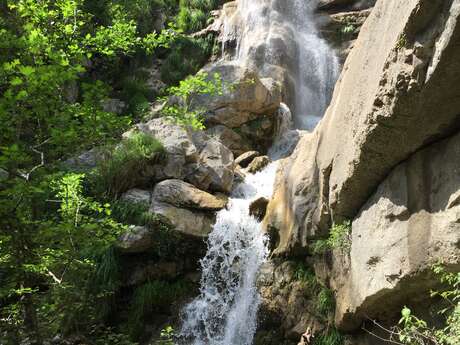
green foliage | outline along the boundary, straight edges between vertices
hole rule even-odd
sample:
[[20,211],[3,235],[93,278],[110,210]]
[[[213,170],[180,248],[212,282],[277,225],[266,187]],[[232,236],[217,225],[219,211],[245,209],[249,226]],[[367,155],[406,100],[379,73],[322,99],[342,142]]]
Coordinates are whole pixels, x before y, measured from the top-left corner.
[[[0,2],[0,123],[2,135],[0,139],[0,167],[8,172],[8,178],[2,181],[0,191],[0,344],[20,344],[27,338],[39,344],[51,336],[76,332],[102,337],[100,343],[124,344],[123,335],[116,335],[104,325],[104,308],[100,308],[101,303],[108,305],[118,285],[116,256],[111,248],[116,239],[127,228],[112,217],[112,206],[105,201],[98,200],[87,192],[88,177],[83,174],[66,173],[62,168],[61,162],[87,148],[111,144],[131,124],[132,118],[104,111],[102,104],[113,92],[103,75],[104,67],[117,65],[132,58],[136,54],[151,54],[156,47],[167,45],[174,35],[170,30],[160,34],[138,30],[133,10],[125,8],[129,5],[120,1],[56,0],[48,1],[18,0]],[[126,147],[122,143],[127,158],[136,157],[144,161],[160,150],[156,142],[137,138]],[[105,8],[103,18],[97,17],[98,8]],[[116,150],[113,156],[120,160],[123,155]],[[107,167],[109,173],[117,174],[115,167]]]
[[123,192],[139,184],[142,180],[143,172],[145,168],[152,164],[158,163],[163,156],[164,150],[160,142],[150,135],[140,132],[136,132],[128,138],[124,140],[110,152],[106,156],[99,165],[97,173],[97,186],[110,196],[117,197]]
[[218,74],[210,76],[206,73],[198,73],[197,75],[189,77],[181,82],[178,86],[170,87],[168,90],[168,102],[162,111],[163,115],[169,118],[178,124],[190,126],[194,129],[204,129],[204,120],[203,116],[206,111],[206,109],[201,108],[194,100],[197,96],[204,95],[223,95],[224,83]]
[[156,345],[175,345],[174,340],[175,335],[173,327],[169,326],[167,326],[167,327],[161,330],[160,337],[160,341],[159,339],[156,343]]
[[185,36],[179,36],[171,45],[168,53],[161,68],[161,77],[164,82],[169,85],[176,85],[187,76],[196,74],[199,70],[206,62],[212,53],[214,43],[214,39],[211,35],[204,38],[192,38]]
[[316,298],[316,303],[315,303],[317,311],[323,316],[326,317],[333,313],[335,309],[335,301],[333,292],[329,289],[325,287],[321,287],[321,288]]
[[329,238],[322,240],[318,240],[313,243],[312,250],[314,254],[323,254],[329,250],[338,249],[348,250],[351,245],[351,221],[346,221],[341,224],[334,224],[330,230],[329,234]]
[[305,285],[306,291],[314,300],[315,309],[317,313],[321,316],[326,318],[334,312],[335,308],[335,302],[334,295],[332,291],[321,284],[317,279],[314,272],[303,264],[299,263],[296,267],[294,273],[294,278],[298,281],[302,281]]
[[330,329],[329,329],[325,332],[315,337],[313,341],[313,345],[342,345],[344,342],[344,337],[337,329],[333,328],[332,328]]
[[221,1],[217,0],[181,0],[179,13],[176,20],[177,22],[178,28],[187,33],[195,32],[200,30],[204,28],[207,24],[209,19],[209,15],[210,11],[214,9],[219,5]]
[[315,274],[312,270],[301,263],[298,263],[296,267],[294,273],[294,278],[299,281],[306,283],[309,288],[314,290],[318,284]]
[[439,315],[445,320],[445,326],[440,328],[434,327],[430,327],[426,321],[415,316],[408,307],[404,307],[401,312],[402,317],[399,322],[400,327],[395,327],[393,333],[398,335],[398,339],[402,344],[409,345],[423,345],[427,344],[444,345],[452,345],[460,343],[460,272],[453,273],[447,272],[441,264],[434,267],[434,271],[439,277],[442,283],[446,284],[449,287],[442,291],[433,291],[430,296],[439,296],[447,303],[447,307],[439,311]]

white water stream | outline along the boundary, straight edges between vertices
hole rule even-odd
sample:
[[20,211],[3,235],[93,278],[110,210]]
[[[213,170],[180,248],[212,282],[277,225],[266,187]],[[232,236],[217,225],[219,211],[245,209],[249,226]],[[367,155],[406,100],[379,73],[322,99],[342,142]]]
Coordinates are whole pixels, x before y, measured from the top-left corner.
[[[246,179],[233,190],[227,208],[217,213],[217,219],[208,241],[208,249],[205,257],[201,260],[202,274],[200,284],[200,295],[184,309],[181,339],[186,345],[251,345],[257,326],[257,313],[260,301],[256,286],[258,270],[267,257],[266,239],[257,220],[249,215],[249,206],[252,201],[260,197],[271,198],[277,166],[276,160],[259,173],[247,175]],[[281,66],[289,69],[291,74],[295,76],[295,103],[290,105],[295,108],[294,115],[294,127],[302,129],[312,129],[324,113],[339,69],[336,57],[332,51],[318,35],[313,18],[313,1],[303,0],[239,0],[238,6],[243,22],[234,63],[248,64],[248,60],[254,57],[253,46],[254,42],[265,42],[262,66],[258,66],[260,75],[270,74],[270,66]],[[279,124],[275,142],[269,153],[274,160],[283,156],[292,145],[294,134],[289,108],[283,104],[279,112]],[[288,58],[289,64],[284,61],[277,45],[276,35],[287,35],[296,48]]]

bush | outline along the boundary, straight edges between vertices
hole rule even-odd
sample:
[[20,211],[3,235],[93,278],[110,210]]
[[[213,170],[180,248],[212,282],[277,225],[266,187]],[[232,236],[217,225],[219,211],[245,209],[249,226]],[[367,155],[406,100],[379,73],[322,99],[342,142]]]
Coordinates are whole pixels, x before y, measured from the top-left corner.
[[145,168],[149,165],[159,162],[163,156],[164,148],[160,142],[150,135],[143,133],[135,133],[129,138],[124,140],[110,153],[106,157],[99,165],[97,173],[100,184],[97,188],[102,188],[103,194],[114,197],[118,197],[123,192],[137,185],[142,181]]
[[320,291],[316,297],[316,308],[319,313],[323,316],[326,317],[330,315],[335,309],[335,303],[334,296],[333,292],[329,289],[325,287],[321,287]]
[[349,249],[351,245],[351,240],[350,236],[351,232],[351,221],[346,221],[341,224],[334,224],[330,230],[329,238],[322,240],[318,240],[313,243],[312,250],[314,254],[322,254],[329,250],[338,249]]

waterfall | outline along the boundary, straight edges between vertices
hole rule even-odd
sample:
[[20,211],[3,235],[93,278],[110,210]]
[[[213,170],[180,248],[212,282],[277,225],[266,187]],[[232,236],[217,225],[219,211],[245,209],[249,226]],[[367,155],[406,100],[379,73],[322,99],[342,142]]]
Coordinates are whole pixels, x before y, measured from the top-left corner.
[[285,78],[284,85],[289,94],[286,101],[294,114],[293,118],[295,127],[299,129],[312,130],[321,118],[329,104],[333,89],[339,73],[339,62],[336,56],[325,40],[320,37],[315,19],[314,11],[318,0],[239,0],[238,6],[241,19],[235,56],[239,62],[257,69],[260,75],[270,77],[285,73],[281,78]]
[[[256,68],[261,77],[277,77],[280,70],[289,76],[282,82],[289,91],[289,80],[294,87],[290,89],[293,94],[288,105],[283,103],[278,113],[278,130],[273,147],[268,151],[274,162],[257,174],[247,174],[245,181],[237,186],[231,194],[227,208],[217,213],[215,226],[208,239],[208,249],[206,255],[201,261],[202,272],[199,296],[184,308],[181,338],[186,345],[251,345],[257,327],[257,313],[260,301],[256,286],[258,270],[267,257],[266,239],[261,230],[261,224],[249,214],[249,204],[259,197],[271,198],[278,160],[291,150],[298,132],[291,127],[312,130],[327,108],[338,71],[338,62],[333,52],[319,36],[314,22],[313,11],[316,2],[305,0],[238,0],[238,11],[241,18],[241,26],[233,62]],[[225,24],[224,35],[233,31]]]
[[255,286],[258,269],[265,259],[267,252],[264,235],[261,230],[261,224],[253,217],[249,215],[249,206],[252,200],[261,196],[269,198],[272,192],[274,178],[276,171],[276,163],[272,163],[264,170],[253,175],[248,175],[245,181],[237,186],[232,193],[228,207],[217,214],[216,224],[208,240],[208,250],[206,256],[201,260],[202,274],[200,285],[200,296],[185,308],[185,319],[181,333],[194,345],[247,345],[252,343],[252,339],[256,329],[256,315],[259,304],[259,297]]

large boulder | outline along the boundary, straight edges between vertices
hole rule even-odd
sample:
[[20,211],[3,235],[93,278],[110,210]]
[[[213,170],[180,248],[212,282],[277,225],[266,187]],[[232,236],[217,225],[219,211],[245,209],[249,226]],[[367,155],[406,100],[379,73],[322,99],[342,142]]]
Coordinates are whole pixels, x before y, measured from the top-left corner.
[[220,124],[232,128],[237,128],[264,115],[269,115],[274,117],[280,105],[282,97],[280,87],[273,79],[269,78],[260,79],[257,73],[246,67],[231,63],[219,63],[204,69],[208,74],[213,75],[217,73],[229,86],[224,86],[224,93],[215,95],[202,95],[196,97],[195,102],[201,107],[207,109],[207,113],[205,116],[206,122],[212,125]]
[[170,224],[174,229],[174,230],[188,237],[199,238],[206,238],[212,230],[212,227],[215,221],[215,217],[211,213],[194,210],[194,211],[187,209],[177,207],[167,203],[154,200],[151,205],[150,211],[161,216],[163,220]]
[[[164,118],[156,118],[145,123],[137,124],[137,130],[150,134],[159,140],[163,145],[165,149],[166,155],[165,163],[152,166],[150,170],[151,179],[154,181],[159,181],[167,179],[179,179],[187,181],[193,184],[203,190],[229,193],[233,185],[234,165],[234,158],[232,152],[220,142],[200,131],[196,131],[174,124],[171,120]],[[129,136],[129,132],[124,135]]]
[[[279,253],[305,246],[307,239],[325,235],[331,223],[353,218],[387,174],[400,162],[422,147],[447,135],[459,128],[460,90],[460,47],[459,2],[412,0],[399,0],[391,1],[379,0],[363,26],[358,39],[344,66],[344,70],[336,86],[331,104],[325,116],[312,135],[301,140],[290,162],[283,164],[288,167],[280,174],[273,204],[269,207],[272,217],[266,222],[281,225]],[[283,210],[289,211],[283,215]]]
[[172,180],[166,180],[159,183],[155,186],[153,193],[153,198],[155,201],[168,203],[175,206],[203,210],[219,210],[225,207],[227,201],[223,198],[219,198],[209,193],[202,191],[190,184],[180,180],[174,179]]
[[403,305],[410,305],[430,298],[430,289],[435,288],[439,281],[431,272],[431,266],[441,261],[455,271],[460,271],[460,134],[433,145],[415,154],[394,169],[364,206],[352,224],[352,241],[349,265],[344,265],[338,259],[336,267],[340,273],[332,278],[337,292],[336,325],[345,330],[353,330],[359,327],[366,318],[379,318],[383,315],[391,315],[398,316]]

